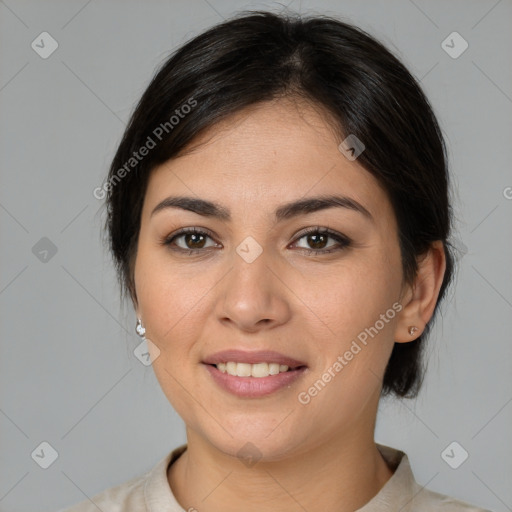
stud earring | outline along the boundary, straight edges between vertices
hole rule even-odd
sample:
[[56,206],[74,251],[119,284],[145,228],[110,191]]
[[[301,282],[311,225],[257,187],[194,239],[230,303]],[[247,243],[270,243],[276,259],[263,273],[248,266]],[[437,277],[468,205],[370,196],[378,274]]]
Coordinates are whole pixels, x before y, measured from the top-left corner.
[[135,330],[139,337],[141,337],[143,340],[145,337],[146,330],[145,328],[142,324],[141,320],[137,318],[137,322]]
[[418,330],[419,329],[415,326],[410,326],[409,325],[408,330],[409,335],[413,336]]

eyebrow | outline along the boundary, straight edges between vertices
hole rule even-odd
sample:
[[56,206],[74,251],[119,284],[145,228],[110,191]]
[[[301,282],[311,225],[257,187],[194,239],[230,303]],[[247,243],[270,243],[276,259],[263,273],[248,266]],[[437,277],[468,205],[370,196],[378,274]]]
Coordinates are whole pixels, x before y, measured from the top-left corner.
[[[276,221],[280,221],[287,220],[296,216],[307,214],[334,207],[339,208],[345,208],[360,213],[373,222],[373,217],[365,207],[353,199],[345,196],[333,195],[323,195],[304,199],[282,204],[275,212],[275,217]],[[229,210],[217,203],[202,199],[185,196],[171,196],[166,198],[155,207],[151,213],[151,217],[158,212],[170,208],[178,208],[189,211],[207,217],[211,217],[226,221],[231,221],[231,216]]]

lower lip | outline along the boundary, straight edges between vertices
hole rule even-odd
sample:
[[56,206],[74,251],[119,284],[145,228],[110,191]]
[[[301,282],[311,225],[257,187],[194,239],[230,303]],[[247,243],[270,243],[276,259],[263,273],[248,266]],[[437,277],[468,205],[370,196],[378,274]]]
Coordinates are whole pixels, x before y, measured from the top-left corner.
[[214,380],[220,387],[236,396],[254,398],[266,396],[271,394],[285,387],[289,386],[304,374],[306,367],[302,367],[298,369],[264,377],[243,377],[233,376],[222,372],[213,365],[205,365],[210,374]]

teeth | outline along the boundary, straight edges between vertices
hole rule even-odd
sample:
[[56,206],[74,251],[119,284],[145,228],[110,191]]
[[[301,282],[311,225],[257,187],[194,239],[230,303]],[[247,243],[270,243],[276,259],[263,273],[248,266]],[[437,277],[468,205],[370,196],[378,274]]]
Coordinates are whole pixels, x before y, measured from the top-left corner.
[[265,377],[269,375],[269,367],[268,363],[256,363],[258,364],[253,364],[251,370],[251,375],[254,377]]
[[280,365],[277,363],[270,363],[268,366],[270,375],[275,375],[279,373],[280,371]]
[[249,376],[256,377],[266,377],[270,375],[274,375],[288,371],[289,367],[286,365],[280,365],[277,363],[267,363],[265,362],[253,364],[245,363],[228,362],[226,363],[219,363],[216,365],[217,369],[223,373],[227,373],[232,376],[249,377]]
[[242,377],[247,377],[251,376],[251,366],[253,365],[246,363],[237,363],[236,366],[236,375]]

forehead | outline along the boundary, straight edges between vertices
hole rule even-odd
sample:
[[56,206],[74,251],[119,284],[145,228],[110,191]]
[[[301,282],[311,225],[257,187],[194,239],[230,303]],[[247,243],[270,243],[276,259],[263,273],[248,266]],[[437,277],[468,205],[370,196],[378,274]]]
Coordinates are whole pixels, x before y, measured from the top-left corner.
[[168,161],[153,170],[149,180],[145,202],[151,207],[171,193],[192,195],[229,205],[235,210],[239,207],[266,209],[281,203],[319,194],[342,194],[362,203],[373,214],[378,215],[389,209],[386,193],[375,178],[356,161],[349,161],[338,148],[342,136],[338,134],[322,109],[306,103],[286,100],[279,100],[256,105],[235,114],[213,126],[190,144],[179,156]]
[[215,156],[208,163],[209,169],[219,167],[225,172],[227,163],[229,170],[249,173],[254,170],[275,172],[279,169],[287,170],[290,162],[300,172],[304,166],[297,165],[304,157],[309,161],[325,162],[330,158],[329,149],[339,136],[335,134],[332,123],[327,122],[327,114],[319,107],[306,102],[292,99],[280,99],[249,106],[212,126],[186,147],[174,161],[179,165],[179,160],[186,159],[191,163]]

